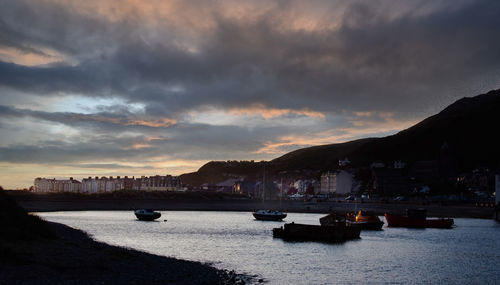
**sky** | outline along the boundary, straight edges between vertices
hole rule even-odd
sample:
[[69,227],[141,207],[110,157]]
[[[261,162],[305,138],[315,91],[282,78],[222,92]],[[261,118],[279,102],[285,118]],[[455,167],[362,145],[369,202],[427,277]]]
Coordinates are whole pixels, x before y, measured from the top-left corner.
[[35,177],[76,178],[95,176],[178,174],[194,171],[210,160],[269,160],[296,149],[316,145],[343,142],[366,137],[380,137],[398,132],[441,110],[458,99],[500,88],[500,1],[466,0],[442,1],[355,1],[208,1],[134,1],[0,0],[0,185],[9,189],[29,187]]

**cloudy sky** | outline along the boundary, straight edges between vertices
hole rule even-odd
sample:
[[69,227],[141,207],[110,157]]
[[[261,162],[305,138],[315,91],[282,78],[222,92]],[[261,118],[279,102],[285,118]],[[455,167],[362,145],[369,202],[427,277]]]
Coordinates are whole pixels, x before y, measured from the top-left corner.
[[410,126],[462,97],[475,95],[500,87],[500,1],[463,0],[443,1],[269,1],[128,1],[0,0],[0,184],[7,188],[29,187],[37,176],[62,178],[71,176],[81,178],[87,176],[177,174],[194,171],[209,160],[251,160],[272,159],[292,150],[314,145],[347,141],[358,138],[391,134]]

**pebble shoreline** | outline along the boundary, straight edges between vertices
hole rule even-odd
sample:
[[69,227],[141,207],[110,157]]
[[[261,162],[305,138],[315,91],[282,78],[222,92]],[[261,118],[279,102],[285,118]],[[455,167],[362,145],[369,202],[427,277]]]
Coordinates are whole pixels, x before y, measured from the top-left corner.
[[207,284],[254,284],[264,281],[254,276],[242,275],[232,271],[216,269],[208,264],[155,255],[131,249],[114,246],[95,241],[84,232],[65,225],[49,222],[50,227],[58,237],[54,239],[44,239],[32,241],[20,241],[11,244],[12,248],[21,252],[12,260],[0,260],[0,284],[143,284],[193,284],[198,285]]

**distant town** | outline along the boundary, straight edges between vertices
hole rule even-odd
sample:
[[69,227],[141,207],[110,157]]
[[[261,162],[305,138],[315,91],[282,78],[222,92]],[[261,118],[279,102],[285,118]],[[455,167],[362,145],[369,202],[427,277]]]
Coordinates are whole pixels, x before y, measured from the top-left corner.
[[390,166],[381,161],[375,161],[365,168],[352,168],[350,159],[346,158],[338,161],[338,169],[322,172],[318,178],[305,178],[296,173],[292,175],[286,172],[266,178],[249,180],[244,176],[230,178],[219,183],[205,183],[199,186],[193,186],[182,182],[179,176],[167,175],[143,176],[139,177],[131,176],[88,177],[79,181],[71,177],[67,179],[43,178],[39,177],[35,179],[30,191],[38,193],[47,193],[66,192],[88,194],[104,193],[124,190],[145,191],[175,191],[179,192],[190,191],[220,192],[243,195],[249,198],[270,200],[283,199],[292,199],[301,200],[314,199],[325,200],[333,198],[350,200],[389,199],[402,201],[409,199],[445,200],[456,201],[494,201],[496,188],[500,187],[500,176],[486,168],[475,169],[468,173],[455,174],[452,165],[445,158],[438,161],[416,161],[410,168],[404,161],[394,161]]

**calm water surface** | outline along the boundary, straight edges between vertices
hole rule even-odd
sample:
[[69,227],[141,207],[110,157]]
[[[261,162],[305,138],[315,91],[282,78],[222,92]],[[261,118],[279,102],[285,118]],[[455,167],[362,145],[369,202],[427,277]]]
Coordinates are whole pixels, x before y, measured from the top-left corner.
[[[250,212],[207,212],[181,211],[163,212],[158,222],[141,222],[136,220],[132,211],[85,211],[72,212],[38,213],[46,220],[63,223],[91,234],[96,240],[116,245],[134,248],[156,254],[197,261],[208,262],[219,268],[230,269],[243,273],[259,275],[271,284],[327,284],[382,283],[401,284],[500,284],[500,224],[490,220],[466,219],[455,219],[456,228],[450,230],[436,229],[420,229],[386,228],[382,231],[362,231],[361,239],[340,244],[329,244],[310,242],[286,242],[272,237],[272,228],[281,226],[284,222],[271,222],[255,221]],[[286,222],[317,224],[322,214],[299,214],[289,213]]]

